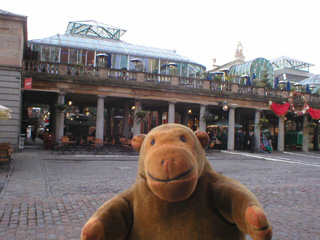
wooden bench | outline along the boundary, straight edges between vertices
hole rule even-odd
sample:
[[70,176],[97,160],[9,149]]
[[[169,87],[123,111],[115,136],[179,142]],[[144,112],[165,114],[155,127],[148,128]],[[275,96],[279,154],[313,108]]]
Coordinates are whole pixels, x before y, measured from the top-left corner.
[[11,143],[1,143],[0,146],[0,161],[11,161],[11,157],[13,152],[13,149]]
[[0,162],[7,162],[7,177],[8,175],[8,171],[10,167],[10,165],[12,158],[13,149],[11,144],[9,143],[1,143],[0,146]]

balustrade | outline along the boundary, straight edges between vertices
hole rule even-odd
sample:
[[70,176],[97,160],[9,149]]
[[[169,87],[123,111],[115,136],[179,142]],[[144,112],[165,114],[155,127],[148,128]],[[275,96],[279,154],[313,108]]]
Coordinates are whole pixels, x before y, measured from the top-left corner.
[[160,74],[145,73],[145,82],[159,83],[164,84],[171,84],[172,80],[172,77],[171,76],[159,75]]
[[231,91],[232,89],[232,83],[226,82],[210,81],[210,89],[215,90],[227,91]]
[[180,77],[179,80],[179,85],[182,86],[186,86],[192,88],[203,88],[203,80],[199,79],[186,78]]
[[282,96],[282,91],[278,89],[264,88],[264,95],[267,96],[273,97]]
[[[99,78],[104,78],[116,80],[147,82],[158,84],[162,84],[183,86],[191,88],[206,89],[222,91],[227,91],[253,95],[263,95],[267,97],[280,97],[285,99],[289,97],[290,91],[269,88],[265,88],[249,85],[242,85],[229,82],[213,81],[192,78],[180,77],[175,77],[151,73],[147,73],[115,69],[111,69],[89,66],[82,66],[69,64],[41,62],[29,60],[24,60],[24,72],[29,73],[60,75],[85,76]],[[308,102],[318,103],[320,102],[320,98],[319,94],[307,94]],[[302,100],[303,95],[299,94],[293,94],[293,100]]]
[[257,88],[252,86],[253,85],[239,85],[238,91],[239,93],[250,94],[258,94],[258,92]]
[[320,103],[320,96],[317,94],[309,94],[309,102],[318,103]]

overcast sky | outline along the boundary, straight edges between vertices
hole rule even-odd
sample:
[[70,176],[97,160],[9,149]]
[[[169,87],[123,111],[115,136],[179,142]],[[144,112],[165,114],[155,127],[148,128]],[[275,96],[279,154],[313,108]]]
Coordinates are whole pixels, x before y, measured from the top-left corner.
[[221,65],[233,60],[238,41],[242,41],[244,57],[246,61],[259,57],[270,59],[285,56],[316,65],[310,68],[310,72],[320,75],[320,48],[319,33],[320,19],[319,14],[320,4],[319,0],[270,0],[266,1],[256,0],[199,0],[195,1],[185,0],[164,0],[160,1],[144,0],[108,0],[76,1],[72,0],[38,1],[7,0],[0,3],[0,9],[27,16],[28,20],[28,40],[42,38],[64,33],[69,21],[94,20],[127,30],[122,40],[135,44],[175,50],[180,54],[185,56],[206,66],[209,71],[212,67],[212,59],[216,58],[216,64]]

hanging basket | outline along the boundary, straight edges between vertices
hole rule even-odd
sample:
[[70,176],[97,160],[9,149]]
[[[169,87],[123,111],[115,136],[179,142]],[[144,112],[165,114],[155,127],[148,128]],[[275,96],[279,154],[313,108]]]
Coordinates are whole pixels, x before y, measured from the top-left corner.
[[204,114],[202,118],[201,119],[201,120],[206,122],[207,123],[211,122],[213,120],[214,116],[210,113],[205,113],[207,114]]
[[134,118],[140,123],[146,116],[147,115],[147,111],[139,110],[141,111],[137,111],[134,116],[136,116]]
[[316,123],[312,122],[309,122],[308,125],[309,128],[315,128],[316,127]]
[[269,120],[264,118],[261,118],[259,122],[260,128],[263,129],[268,129],[269,125]]

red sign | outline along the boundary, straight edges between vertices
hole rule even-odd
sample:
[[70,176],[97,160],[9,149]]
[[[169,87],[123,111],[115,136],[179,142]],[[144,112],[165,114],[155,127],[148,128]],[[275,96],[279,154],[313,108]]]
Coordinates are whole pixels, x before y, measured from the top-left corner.
[[32,78],[25,78],[24,85],[24,89],[31,89],[32,87]]

